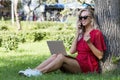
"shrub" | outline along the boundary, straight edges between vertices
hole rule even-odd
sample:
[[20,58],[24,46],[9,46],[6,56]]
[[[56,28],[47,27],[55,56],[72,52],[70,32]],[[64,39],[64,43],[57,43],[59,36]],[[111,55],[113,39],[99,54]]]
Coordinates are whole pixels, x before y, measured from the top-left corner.
[[47,33],[43,31],[37,30],[30,30],[32,31],[22,32],[18,33],[18,37],[20,41],[20,42],[24,43],[25,42],[32,42],[39,41],[46,37]]
[[0,37],[0,48],[2,45],[2,37]]
[[8,27],[6,25],[2,25],[0,28],[0,30],[8,30]]
[[36,32],[32,33],[34,34],[34,41],[39,41],[43,39],[46,35],[46,34],[47,33],[43,32],[38,31],[40,32]]
[[15,34],[11,34],[9,35],[3,36],[2,45],[7,51],[12,50],[16,50],[18,47],[19,40]]
[[62,40],[64,43],[67,50],[69,50],[71,46],[74,36],[72,35],[64,35],[60,36],[60,34],[57,38],[56,36],[56,40]]
[[[13,30],[14,27],[10,26],[10,24],[8,21],[6,25],[5,23],[3,24],[2,25],[1,29],[5,31],[2,31],[0,32],[4,32],[1,34],[0,35],[1,36],[2,36],[0,39],[0,46],[2,46],[6,48],[6,50],[13,50],[17,49],[19,43],[22,42],[22,43],[27,42],[32,42],[39,41],[44,39],[57,40],[63,40],[67,49],[69,49],[72,42],[74,35],[73,36],[74,32],[75,28],[74,30],[73,25],[72,23],[68,23],[52,22],[40,22],[42,23],[38,22],[21,22],[22,24],[22,29],[24,30],[17,32],[19,33],[14,32],[14,28]],[[4,30],[8,30],[6,31]],[[5,35],[4,33],[5,32]]]
[[24,37],[27,36],[23,33],[21,31],[18,35],[17,33],[17,36],[19,40],[19,42],[23,43],[26,42],[26,38]]

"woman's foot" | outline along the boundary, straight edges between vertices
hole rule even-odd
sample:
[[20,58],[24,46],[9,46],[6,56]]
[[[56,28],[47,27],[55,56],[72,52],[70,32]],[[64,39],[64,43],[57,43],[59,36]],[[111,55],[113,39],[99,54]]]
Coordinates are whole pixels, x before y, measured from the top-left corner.
[[35,70],[29,68],[29,69],[24,70],[26,71],[21,71],[17,72],[19,73],[19,75],[27,76],[25,77],[37,76],[42,75],[42,74],[39,70]]

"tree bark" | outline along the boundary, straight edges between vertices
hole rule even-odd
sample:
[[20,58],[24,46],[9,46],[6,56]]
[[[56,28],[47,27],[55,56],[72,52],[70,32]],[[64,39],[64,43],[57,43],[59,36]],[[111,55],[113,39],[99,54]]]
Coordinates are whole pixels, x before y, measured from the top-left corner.
[[102,72],[103,72],[115,69],[116,68],[120,65],[117,65],[120,63],[119,59],[118,60],[116,64],[113,64],[113,57],[115,60],[115,58],[119,58],[119,57],[120,55],[120,35],[119,37],[120,31],[120,0],[94,0],[95,2],[95,15],[100,29],[103,33],[104,37],[105,35],[105,40],[107,47],[107,49],[105,53],[104,52],[104,57],[101,63]]

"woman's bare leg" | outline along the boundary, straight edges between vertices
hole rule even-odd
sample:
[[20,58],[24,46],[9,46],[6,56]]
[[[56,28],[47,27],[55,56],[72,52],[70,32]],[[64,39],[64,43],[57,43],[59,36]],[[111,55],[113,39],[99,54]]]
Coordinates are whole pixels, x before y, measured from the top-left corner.
[[39,70],[43,68],[53,61],[57,56],[57,54],[53,54],[52,56],[43,62],[34,69],[37,69]]
[[75,59],[68,57],[66,59],[65,57],[64,63],[61,68],[62,70],[63,68],[63,72],[65,69],[65,72],[76,73],[82,72],[81,71],[80,66],[76,59]]
[[[59,54],[58,54],[56,58],[49,63],[48,65],[44,66],[45,67],[37,70],[39,70],[43,73],[49,72],[52,71],[59,69],[64,65],[64,66],[65,68],[71,72],[80,72],[80,68],[78,62],[76,60],[63,56],[65,55]],[[67,64],[65,65],[63,64]]]
[[43,68],[39,70],[43,73],[45,73],[50,72],[58,69],[62,66],[63,62],[63,59],[61,55],[59,53],[56,58],[50,63],[46,66]]

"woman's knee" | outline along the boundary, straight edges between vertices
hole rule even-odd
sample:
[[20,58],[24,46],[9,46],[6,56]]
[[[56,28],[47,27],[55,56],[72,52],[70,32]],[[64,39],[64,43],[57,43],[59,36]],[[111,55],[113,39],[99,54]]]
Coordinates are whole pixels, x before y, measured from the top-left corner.
[[54,54],[50,57],[56,58],[57,56],[57,54]]
[[62,54],[58,54],[57,57],[59,60],[64,60],[64,57],[66,57]]

